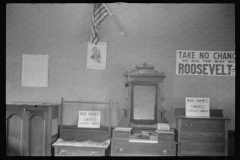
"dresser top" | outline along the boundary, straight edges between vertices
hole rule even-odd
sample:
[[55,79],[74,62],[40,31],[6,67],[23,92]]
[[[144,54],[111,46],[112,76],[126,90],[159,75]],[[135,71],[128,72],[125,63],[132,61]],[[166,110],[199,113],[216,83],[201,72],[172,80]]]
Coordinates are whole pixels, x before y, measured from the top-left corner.
[[193,117],[182,115],[176,115],[174,116],[178,119],[208,119],[212,120],[210,119],[214,120],[212,119],[221,120],[232,120],[230,118],[226,117],[213,116],[207,117]]
[[59,106],[60,104],[51,103],[47,103],[33,102],[11,102],[7,101],[6,104],[7,105],[17,105],[22,106],[20,105],[30,106],[34,106],[32,105],[36,106],[34,105],[48,106]]

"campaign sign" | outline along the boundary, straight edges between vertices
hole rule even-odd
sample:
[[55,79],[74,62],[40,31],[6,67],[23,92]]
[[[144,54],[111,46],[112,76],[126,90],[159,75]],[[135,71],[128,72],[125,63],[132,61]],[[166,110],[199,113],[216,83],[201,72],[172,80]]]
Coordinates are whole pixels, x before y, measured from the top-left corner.
[[236,56],[235,51],[206,51],[186,50],[177,50],[176,55],[176,74],[179,75],[196,75],[217,76],[235,76],[235,58]]
[[101,112],[99,111],[79,111],[78,123],[78,127],[85,128],[100,128],[100,116]]
[[208,98],[198,98],[190,97],[186,97],[186,102],[185,115],[191,117],[209,117],[210,115],[210,108],[209,110],[210,99]]

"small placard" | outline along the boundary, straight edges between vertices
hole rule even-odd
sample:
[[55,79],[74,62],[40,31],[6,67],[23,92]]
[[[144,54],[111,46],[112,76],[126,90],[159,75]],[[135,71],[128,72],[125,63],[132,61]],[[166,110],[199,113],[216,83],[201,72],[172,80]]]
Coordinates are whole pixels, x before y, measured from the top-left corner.
[[100,116],[101,112],[99,111],[79,111],[78,123],[78,127],[85,128],[100,128]]
[[210,112],[209,108],[210,100],[209,98],[198,98],[190,97],[186,97],[186,108],[185,110],[186,116],[195,117],[208,117],[210,116]]

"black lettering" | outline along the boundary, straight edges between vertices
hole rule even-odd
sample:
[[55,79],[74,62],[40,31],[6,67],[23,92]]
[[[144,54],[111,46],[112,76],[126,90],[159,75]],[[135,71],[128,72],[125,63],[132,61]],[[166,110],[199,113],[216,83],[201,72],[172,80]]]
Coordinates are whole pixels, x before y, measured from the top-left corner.
[[190,73],[190,65],[189,64],[185,64],[185,73],[188,74]]
[[203,53],[205,52],[200,52],[200,57],[198,58],[203,59],[203,58],[208,59],[209,57],[209,53],[207,52]]
[[197,66],[198,72],[197,70],[197,74],[202,74],[202,67],[201,69],[202,65],[203,64],[198,64]]
[[181,58],[186,58],[186,52],[183,52],[183,57]]
[[227,65],[228,69],[228,75],[231,75],[231,69],[232,65]]
[[221,73],[217,72],[221,69],[218,67],[222,66],[220,64],[216,64],[216,75],[221,75]]
[[218,53],[218,60],[220,56],[220,60],[222,58],[222,54],[220,53]]
[[204,58],[204,52],[200,52],[199,54],[199,58],[202,59]]
[[184,74],[184,64],[180,63],[179,64],[179,68],[178,66],[179,70],[178,73],[180,74]]
[[194,99],[187,99],[188,102],[194,102]]
[[222,75],[226,75],[228,74],[224,72],[224,65],[222,65]]
[[195,52],[192,52],[192,58],[195,59]]
[[181,55],[182,52],[178,52],[180,53],[180,58],[182,58]]
[[196,64],[191,64],[191,73],[194,74],[196,73]]
[[214,63],[211,68],[211,65],[209,64],[210,73],[212,76],[214,71],[215,65]]
[[187,58],[195,58],[195,52],[187,52],[186,55],[187,53]]
[[216,51],[213,55],[214,59],[218,59],[214,56],[218,53]]
[[222,59],[226,59],[227,58],[226,53],[223,53],[223,55]]
[[206,72],[207,68],[205,68],[209,65],[207,64],[203,64],[203,74],[207,75],[209,73]]

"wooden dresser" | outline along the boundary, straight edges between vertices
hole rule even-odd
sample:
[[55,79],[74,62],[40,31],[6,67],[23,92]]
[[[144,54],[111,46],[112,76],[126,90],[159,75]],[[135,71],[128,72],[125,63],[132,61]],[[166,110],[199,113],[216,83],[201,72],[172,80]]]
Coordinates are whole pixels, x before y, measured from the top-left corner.
[[[175,133],[170,134],[168,133],[159,133],[158,136],[158,142],[156,143],[133,142],[129,142],[129,134],[131,134],[127,131],[114,131],[113,129],[113,136],[111,140],[111,156],[175,156],[176,154],[176,142],[174,141],[175,137]],[[136,130],[134,130],[134,132],[139,132]],[[141,131],[140,128],[139,131]]]
[[[84,128],[86,129],[75,127],[77,126],[73,126],[65,125],[61,130],[60,134],[60,138],[70,142],[72,140],[79,142],[89,140],[98,142],[102,142],[108,139],[109,139],[109,132],[107,127],[102,127],[97,130],[96,129],[92,129]],[[53,143],[54,151],[54,156],[58,157],[61,156],[106,156],[106,153],[108,148],[94,147],[77,146],[71,145],[67,146],[63,145],[54,145]]]
[[228,146],[228,122],[229,118],[223,117],[222,110],[210,110],[210,118],[194,118],[186,117],[182,111],[182,113],[178,112],[177,115],[175,110],[176,123],[178,134],[177,139],[178,143],[177,147],[178,147],[177,155],[180,156],[227,156]]
[[[70,101],[64,100],[63,96],[61,99],[61,108],[60,125],[60,129],[59,138],[65,141],[70,144],[73,141],[79,143],[84,143],[87,141],[92,141],[88,143],[96,143],[94,142],[101,143],[105,143],[104,142],[109,140],[107,147],[103,147],[87,145],[76,145],[74,144],[68,145],[62,144],[57,146],[55,142],[52,146],[54,147],[54,156],[58,157],[61,156],[106,156],[110,149],[111,129],[111,108],[112,104],[111,100],[108,102],[99,102],[77,101]],[[103,126],[101,121],[101,123],[100,128],[81,128],[76,125],[78,124],[70,125],[63,125],[63,114],[64,116],[63,110],[72,107],[74,103],[79,109],[78,111],[83,109],[83,105],[86,104],[90,105],[89,108],[92,109],[94,104],[98,110],[99,108],[107,110],[105,116],[103,110],[101,113],[101,120],[103,120],[105,117],[108,122],[108,125]],[[78,112],[76,115],[78,116]]]
[[7,103],[6,106],[6,150],[6,155],[9,156],[51,156],[52,149],[51,144],[56,141],[58,137],[59,105],[51,104],[29,103],[25,104],[21,103]]

